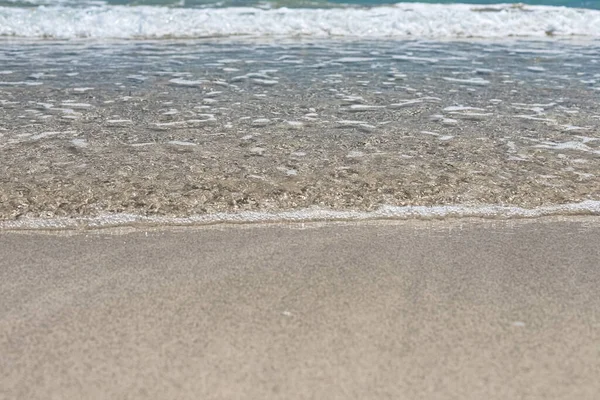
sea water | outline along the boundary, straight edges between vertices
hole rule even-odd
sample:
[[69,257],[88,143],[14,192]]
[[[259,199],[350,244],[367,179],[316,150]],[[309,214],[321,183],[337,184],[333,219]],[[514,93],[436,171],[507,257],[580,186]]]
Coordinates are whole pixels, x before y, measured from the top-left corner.
[[600,14],[598,1],[532,1],[516,4],[383,3],[363,2],[268,2],[0,0],[0,227],[11,228],[91,226],[132,223],[199,223],[323,219],[403,218],[478,216],[524,217],[571,213],[600,213]]

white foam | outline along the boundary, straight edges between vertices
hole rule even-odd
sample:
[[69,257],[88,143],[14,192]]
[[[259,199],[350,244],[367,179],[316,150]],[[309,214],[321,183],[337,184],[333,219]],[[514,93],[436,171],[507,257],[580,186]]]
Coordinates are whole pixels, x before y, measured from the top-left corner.
[[338,120],[337,123],[339,128],[350,127],[358,127],[370,130],[376,128],[372,125],[371,125],[364,121],[350,120]]
[[84,139],[78,138],[71,140],[72,145],[79,148],[84,148],[88,147],[89,143]]
[[458,121],[454,119],[450,118],[442,118],[440,122],[441,122],[442,125],[447,126],[453,126],[458,125]]
[[266,118],[260,118],[252,121],[252,126],[257,127],[263,127],[269,125],[271,122],[271,120]]
[[188,80],[181,78],[176,78],[169,80],[169,82],[174,85],[180,86],[195,87],[199,86],[205,83],[207,83],[207,81],[201,80]]
[[444,80],[451,82],[460,83],[470,85],[481,86],[485,86],[490,84],[490,81],[485,80],[481,78],[476,78],[464,79],[447,77],[443,77]]
[[376,60],[376,58],[364,57],[345,57],[334,60],[334,62],[343,63],[352,63],[367,62]]
[[203,119],[191,119],[186,121],[187,125],[191,127],[195,127],[214,124],[217,120],[215,116],[212,114],[199,114],[197,115]]
[[197,144],[190,142],[173,140],[173,141],[166,142],[168,143],[168,144],[180,146],[197,146]]
[[[27,81],[18,81],[6,82],[0,81],[0,86],[36,86],[43,85],[43,82]],[[0,25],[0,26],[0,33],[2,28]],[[0,20],[0,24],[1,24],[1,18]]]
[[479,121],[487,119],[489,117],[495,115],[491,113],[464,112],[450,112],[449,115],[455,118],[457,118],[467,120]]
[[75,133],[75,131],[66,131],[62,132],[56,131],[52,131],[54,132],[43,132],[29,137],[29,140],[38,140],[58,135],[62,135],[71,134]]
[[130,75],[126,78],[133,81],[142,82],[148,79],[148,78],[142,75]]
[[[397,37],[506,37],[513,36],[546,37],[551,30],[553,36],[600,36],[600,11],[560,7],[542,6],[512,7],[508,5],[495,5],[499,12],[481,12],[474,6],[462,4],[435,4],[401,3],[396,5],[367,8],[298,9],[217,8],[191,9],[141,6],[53,7],[24,8],[10,7],[0,7],[0,36],[39,38],[168,38],[230,36],[248,35],[253,36],[374,37],[384,38]],[[418,60],[400,55],[397,60],[431,62],[435,60]]]
[[351,151],[345,156],[348,158],[360,158],[365,156],[365,153],[361,151]]
[[591,142],[598,141],[600,140],[600,138],[590,137],[578,135],[576,135],[574,136],[581,140],[582,143],[587,143]]
[[512,103],[513,106],[534,107],[549,108],[554,106],[558,103],[552,102],[550,103],[543,103],[545,104],[539,103],[528,104],[526,103]]
[[574,150],[588,152],[596,152],[584,143],[572,141],[562,142],[557,143],[555,142],[550,142],[548,141],[538,145],[532,146],[538,148],[543,148],[557,150]]
[[154,142],[145,142],[143,143],[134,143],[130,145],[133,147],[143,147],[157,144]]
[[402,61],[409,61],[419,63],[436,63],[440,60],[433,58],[429,58],[419,57],[400,55],[394,55],[393,54],[392,59]]
[[131,126],[133,122],[131,120],[125,119],[111,119],[113,120],[108,120],[106,121],[106,125],[112,127],[124,127]]
[[172,129],[183,128],[187,127],[187,125],[186,121],[173,121],[175,122],[159,123],[154,123],[153,128],[161,130],[166,130],[171,128]]
[[278,82],[277,80],[265,79],[252,79],[252,82],[259,85],[264,86],[273,86],[277,84]]
[[528,115],[516,115],[513,117],[525,120],[538,121],[543,122],[556,123],[556,121],[552,119],[544,118]]
[[[81,88],[73,88],[73,92],[80,94],[85,93],[89,91],[94,90],[94,88],[88,87],[83,87]],[[67,75],[69,75],[68,73]]]
[[304,123],[303,123],[299,121],[286,121],[286,123],[289,129],[301,129],[304,127]]
[[351,112],[359,112],[374,111],[379,110],[385,108],[384,106],[369,105],[357,104],[353,104],[346,108],[345,110]]
[[484,111],[484,109],[475,107],[461,106],[452,106],[448,107],[444,107],[443,111],[450,112],[472,111]]
[[149,225],[169,225],[174,226],[197,225],[205,225],[221,223],[262,223],[328,221],[394,220],[458,218],[502,218],[506,219],[527,218],[562,215],[600,215],[600,201],[589,200],[578,203],[544,206],[530,209],[518,207],[491,205],[472,206],[464,205],[424,206],[383,206],[373,211],[339,211],[315,208],[293,211],[286,211],[271,213],[263,212],[216,213],[183,217],[147,216],[128,214],[107,214],[95,217],[83,217],[43,219],[39,218],[27,218],[0,221],[0,230],[39,229],[61,229],[98,228],[116,226]]
[[342,95],[338,95],[336,96],[341,98],[343,103],[347,104],[351,104],[360,103],[364,102],[364,98],[361,96],[352,95],[348,96]]
[[87,109],[92,108],[92,105],[87,103],[79,103],[65,102],[61,104],[61,106],[66,107],[68,107],[72,109]]
[[531,67],[527,67],[527,71],[528,70],[532,72],[544,72],[547,70],[543,67],[537,66],[529,66]]
[[571,125],[565,125],[561,126],[565,132],[578,131],[582,131],[589,130],[592,128],[590,127],[583,127]]
[[422,97],[417,99],[401,100],[401,102],[397,103],[390,104],[388,107],[392,109],[396,109],[409,107],[412,106],[421,104],[425,102],[437,102],[441,101],[441,99],[436,97]]

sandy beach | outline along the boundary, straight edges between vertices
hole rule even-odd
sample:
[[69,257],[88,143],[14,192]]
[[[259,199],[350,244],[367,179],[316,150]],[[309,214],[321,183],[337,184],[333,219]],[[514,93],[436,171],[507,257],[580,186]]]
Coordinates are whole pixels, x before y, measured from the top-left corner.
[[522,0],[522,4],[500,4],[494,0],[367,0],[285,0],[0,0],[0,400],[210,400],[215,399],[598,400],[600,394],[600,0]]
[[595,399],[600,391],[600,297],[597,290],[600,284],[600,219],[591,217],[510,221],[466,220],[219,226],[205,228],[104,230],[73,232],[0,232],[0,399],[7,399],[469,399]]

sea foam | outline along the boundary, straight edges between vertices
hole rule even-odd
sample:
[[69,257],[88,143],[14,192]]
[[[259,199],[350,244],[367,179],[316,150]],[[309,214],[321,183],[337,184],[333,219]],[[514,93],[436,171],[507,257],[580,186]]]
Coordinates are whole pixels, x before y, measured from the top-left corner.
[[404,3],[395,5],[366,8],[296,9],[220,8],[192,9],[140,6],[46,7],[28,8],[0,7],[0,36],[35,38],[121,38],[196,38],[242,36],[265,37],[273,36],[294,37],[426,38],[482,38],[568,36],[600,37],[600,11],[594,10],[546,6],[496,5],[488,7],[462,4],[443,5],[439,4]]
[[88,217],[26,218],[15,220],[0,220],[0,230],[26,230],[87,229],[126,226],[197,226],[217,224],[282,223],[296,223],[322,221],[413,220],[459,218],[514,219],[523,219],[553,216],[572,216],[585,215],[600,216],[600,201],[589,200],[577,203],[543,206],[531,209],[511,206],[491,205],[472,206],[466,205],[422,206],[382,206],[374,211],[334,210],[315,208],[300,210],[273,212],[261,212],[217,213],[184,217],[148,216],[129,214],[109,214]]

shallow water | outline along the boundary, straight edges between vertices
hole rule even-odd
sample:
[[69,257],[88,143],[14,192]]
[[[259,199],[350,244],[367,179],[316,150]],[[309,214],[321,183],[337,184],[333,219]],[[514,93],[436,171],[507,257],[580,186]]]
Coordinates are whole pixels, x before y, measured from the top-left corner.
[[276,212],[317,207],[338,210],[374,210],[383,205],[502,205],[532,207],[600,199],[600,169],[600,48],[596,42],[549,41],[397,41],[291,40],[197,41],[47,42],[4,41],[0,55],[0,155],[0,219],[127,213],[176,216],[245,211]]
[[557,214],[597,214],[600,195],[600,2],[584,0],[532,0],[517,4],[496,4],[487,0],[454,4],[448,1],[391,3],[378,0],[323,1],[301,0],[258,1],[254,0],[0,0],[0,219],[2,227],[59,227],[135,223],[207,223],[227,221],[398,218],[477,216],[524,217]]

